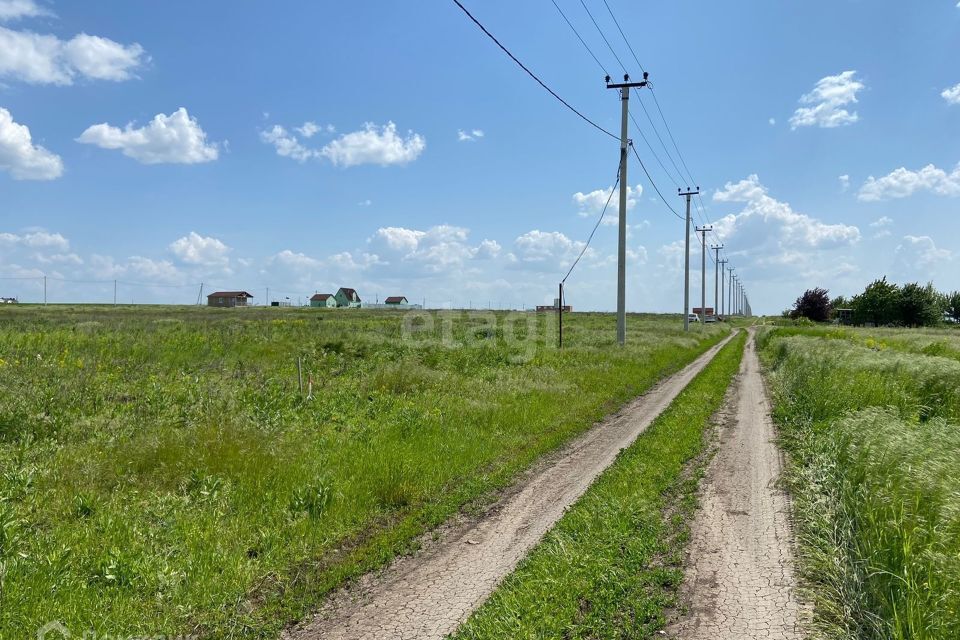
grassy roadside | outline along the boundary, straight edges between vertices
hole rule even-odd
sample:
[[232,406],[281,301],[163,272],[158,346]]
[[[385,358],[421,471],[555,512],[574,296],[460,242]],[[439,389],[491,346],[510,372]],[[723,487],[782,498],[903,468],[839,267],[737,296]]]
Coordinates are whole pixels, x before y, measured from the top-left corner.
[[[954,358],[927,355],[906,348],[896,349],[779,329],[762,333],[759,342],[783,444],[791,458],[785,476],[793,497],[799,544],[798,565],[801,582],[813,606],[815,637],[833,640],[954,640],[960,636],[960,413],[960,364]],[[909,346],[923,334],[884,332],[884,338]]]
[[[685,466],[704,449],[704,430],[712,414],[721,406],[726,391],[739,366],[747,333],[743,332],[726,346],[633,445],[623,451],[616,461],[565,515],[515,571],[453,637],[457,640],[516,638],[645,638],[664,625],[664,609],[675,604],[675,591],[682,579],[682,548],[686,541],[686,522],[695,507],[695,493],[702,468],[685,474]],[[665,508],[670,516],[664,521]]]
[[[701,354],[725,334],[726,327],[707,327],[703,334],[686,335],[676,318],[630,316],[627,348],[617,348],[610,314],[571,314],[565,323],[566,348],[559,352],[547,334],[546,316],[484,312],[424,314],[426,329],[404,334],[404,315],[388,312],[245,309],[232,311],[187,308],[90,308],[70,307],[4,309],[0,314],[0,638],[29,636],[49,620],[62,620],[76,637],[88,631],[119,637],[195,632],[207,638],[274,637],[285,624],[305,614],[331,589],[409,549],[418,535],[511,481],[517,472]],[[311,399],[298,390],[297,359],[315,386]]]

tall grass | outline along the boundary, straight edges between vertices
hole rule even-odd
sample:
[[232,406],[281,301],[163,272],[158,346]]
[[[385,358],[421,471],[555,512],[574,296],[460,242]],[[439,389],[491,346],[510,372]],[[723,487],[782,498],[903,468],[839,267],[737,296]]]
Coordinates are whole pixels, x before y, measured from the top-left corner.
[[763,337],[778,421],[791,459],[788,475],[799,525],[801,573],[813,601],[818,634],[827,638],[948,640],[960,636],[960,361],[821,338],[785,336],[778,330]]
[[[404,315],[389,312],[165,308],[26,307],[0,310],[0,637],[30,637],[46,621],[61,620],[78,635],[88,630],[120,636],[197,632],[206,637],[271,637],[344,581],[409,549],[416,536],[510,481],[519,470],[703,352],[726,332],[721,327],[685,336],[677,319],[631,317],[627,349],[616,349],[611,315],[572,314],[564,325],[567,348],[558,352],[541,324],[506,327],[504,314],[429,316],[435,331],[404,332]],[[313,397],[299,391],[297,358],[306,384],[313,380]],[[533,340],[508,340],[531,330]]]

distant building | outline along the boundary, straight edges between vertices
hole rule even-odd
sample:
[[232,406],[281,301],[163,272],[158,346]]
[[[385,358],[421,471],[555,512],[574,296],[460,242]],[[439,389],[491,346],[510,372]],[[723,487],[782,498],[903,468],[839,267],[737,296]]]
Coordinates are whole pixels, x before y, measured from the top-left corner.
[[853,309],[834,309],[834,316],[836,320],[839,324],[848,325],[852,325],[853,323],[854,314]]
[[336,306],[340,307],[359,308],[361,305],[361,300],[355,289],[349,288],[341,287],[334,296],[336,301]]
[[0,304],[16,304],[18,303],[18,299],[14,297],[3,297],[1,298],[0,299]]
[[559,298],[554,298],[554,302],[553,305],[538,305],[535,310],[539,312],[548,311],[556,311],[560,309],[564,312],[572,312],[572,305],[563,305],[561,309],[560,300]]
[[315,293],[310,299],[310,307],[334,308],[337,307],[337,301],[333,294],[325,293]]
[[[710,316],[714,315],[715,308],[707,307],[703,315]],[[700,316],[703,309],[699,307],[692,307],[691,313]]]
[[208,294],[208,306],[213,307],[228,307],[247,306],[247,300],[255,296],[245,291],[220,291]]
[[407,298],[403,296],[390,296],[385,299],[384,304],[389,305],[409,305]]

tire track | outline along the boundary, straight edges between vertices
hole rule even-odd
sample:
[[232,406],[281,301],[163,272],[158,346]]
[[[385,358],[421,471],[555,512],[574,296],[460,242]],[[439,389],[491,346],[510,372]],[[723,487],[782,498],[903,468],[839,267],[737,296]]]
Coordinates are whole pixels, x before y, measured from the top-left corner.
[[442,639],[454,631],[486,598],[589,486],[611,464],[622,449],[630,445],[676,397],[729,340],[729,336],[679,372],[655,385],[651,390],[547,458],[524,476],[505,497],[479,521],[451,529],[439,543],[427,545],[429,549],[412,557],[399,559],[381,573],[366,576],[355,584],[334,594],[314,618],[284,633],[286,640],[381,640]]
[[783,467],[782,457],[774,441],[775,434],[755,346],[755,333],[752,327],[739,374],[731,419],[721,428],[719,450],[710,465],[700,493],[701,506],[692,525],[683,592],[689,605],[689,612],[667,630],[668,637],[686,640],[798,640],[803,637],[799,624],[801,613],[793,564],[793,545],[789,517],[789,497],[776,486]]

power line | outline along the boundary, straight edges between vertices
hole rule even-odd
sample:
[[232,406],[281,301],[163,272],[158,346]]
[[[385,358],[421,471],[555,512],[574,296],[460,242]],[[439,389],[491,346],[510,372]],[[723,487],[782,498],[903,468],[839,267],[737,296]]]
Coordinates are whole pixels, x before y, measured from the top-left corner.
[[610,137],[619,140],[619,137],[596,123],[571,105],[548,86],[515,56],[467,10],[459,0],[452,1],[505,53],[532,78],[555,98],[571,111],[593,127]]
[[635,61],[642,71],[646,71],[640,62],[638,58],[620,26],[619,22],[613,12],[606,0],[603,1],[609,13],[628,48]]
[[656,153],[639,124],[630,111],[630,117],[634,124],[639,134],[644,141],[647,147],[667,176],[676,187],[680,186],[678,182],[665,166],[660,158]]
[[583,248],[578,256],[571,266],[567,273],[561,281],[561,285],[564,284],[578,263],[585,253],[604,217],[607,209],[618,186],[620,181],[619,162],[618,165],[617,177],[614,185],[600,215]]
[[605,75],[609,75],[604,66],[586,43],[577,30],[570,21],[555,0],[551,0],[551,1],[565,21],[592,58],[594,59]]
[[[660,104],[652,85],[648,85],[661,119],[663,122],[678,158],[686,171],[686,175],[690,180],[692,184],[698,183],[693,177],[691,172],[681,152]],[[627,46],[635,61],[643,71],[644,69],[627,37],[607,0],[602,0],[616,26],[624,42]],[[701,195],[697,193],[694,202],[699,216],[706,226],[713,226],[709,224],[709,217],[706,213],[706,208]],[[674,161],[669,151],[666,147],[655,125],[647,112],[641,99],[641,104],[651,124],[670,160],[677,172],[683,181],[683,174]],[[661,162],[661,167],[669,174]],[[713,232],[715,236],[719,239],[719,235]],[[659,160],[656,154],[653,155]],[[680,186],[674,181],[677,187]]]
[[589,9],[583,0],[579,0],[585,10],[610,51],[620,65],[625,74],[628,74],[625,66],[618,55],[609,42],[604,33],[597,23]]
[[666,200],[647,170],[647,169],[635,148],[631,140],[630,145],[640,165],[647,177],[649,181],[663,202],[672,213],[679,219],[684,220],[683,216],[676,212],[667,200]]
[[643,111],[655,134],[667,156],[677,173],[677,175],[683,178],[683,173],[679,168],[665,144],[654,122],[645,106],[641,96],[639,102]]

